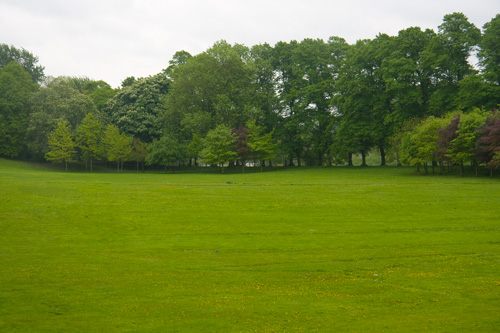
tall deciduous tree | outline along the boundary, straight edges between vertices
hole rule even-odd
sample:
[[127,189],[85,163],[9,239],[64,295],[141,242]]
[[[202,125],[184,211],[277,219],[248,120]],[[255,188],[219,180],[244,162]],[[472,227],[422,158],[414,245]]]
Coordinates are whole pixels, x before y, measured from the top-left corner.
[[30,52],[22,48],[18,48],[4,44],[0,44],[0,68],[6,66],[13,61],[21,65],[30,76],[33,82],[37,83],[41,83],[44,77],[44,67],[40,65],[37,65],[39,59]]
[[366,165],[365,155],[373,147],[380,147],[382,165],[385,165],[385,147],[391,134],[391,130],[385,120],[390,111],[390,99],[387,93],[381,68],[382,62],[391,46],[391,37],[384,35],[379,35],[376,39],[359,41],[354,45],[350,47],[347,53],[347,58],[342,74],[337,83],[339,94],[335,97],[335,102],[338,106],[338,112],[339,124],[335,139],[334,147],[349,153],[355,153],[360,152],[362,156],[362,166]]
[[495,85],[500,85],[500,47],[499,49],[500,41],[500,14],[497,14],[490,22],[486,23],[483,27],[484,32],[480,42],[480,48],[479,56],[488,80],[497,84]]
[[37,89],[37,85],[33,82],[29,74],[24,70],[22,66],[15,62],[11,62],[6,66],[0,69],[0,156],[16,157],[22,152],[25,146],[25,137],[29,114],[29,99],[32,93]]
[[288,156],[290,165],[293,165],[294,158],[298,166],[301,166],[308,139],[308,120],[305,113],[301,111],[300,107],[301,101],[300,90],[297,83],[301,79],[293,60],[293,55],[298,46],[298,42],[294,40],[288,43],[284,42],[278,42],[274,47],[272,63],[277,79],[276,90],[279,97],[280,119],[277,128],[277,133],[281,140],[281,150]]
[[390,122],[396,130],[406,121],[410,119],[424,117],[427,113],[430,97],[433,91],[432,76],[432,72],[430,67],[424,60],[423,55],[431,40],[436,34],[430,29],[423,31],[418,27],[414,27],[399,31],[398,35],[393,41],[389,56],[385,58],[382,64],[382,70],[387,92],[391,97],[391,109],[386,118],[386,121]]
[[251,68],[246,62],[244,48],[231,45],[224,41],[220,41],[205,52],[187,59],[182,65],[176,67],[169,75],[173,81],[171,90],[165,101],[165,120],[166,132],[174,134],[183,140],[189,141],[193,134],[203,137],[218,124],[223,124],[232,128],[245,123],[248,119],[249,89],[251,82]]
[[48,145],[50,150],[45,154],[45,158],[49,161],[57,163],[63,163],[67,172],[68,168],[68,163],[73,162],[76,154],[76,145],[73,139],[72,131],[70,125],[67,121],[59,121],[56,128],[49,134],[48,141]]
[[481,34],[480,30],[467,20],[469,19],[462,13],[454,13],[445,16],[442,23],[438,29],[438,33],[430,42],[425,52],[424,59],[425,63],[433,69],[433,80],[436,86],[429,103],[429,113],[438,116],[457,109],[458,103],[456,96],[458,89],[458,83],[463,79],[476,72],[469,62],[469,59],[479,42]]
[[295,66],[294,70],[298,76],[295,85],[297,91],[298,111],[303,114],[304,127],[307,131],[308,145],[309,149],[306,153],[311,164],[323,165],[326,153],[333,140],[329,127],[333,117],[334,106],[332,102],[333,98],[336,94],[335,79],[339,74],[345,55],[347,47],[345,40],[333,36],[327,43],[320,39],[315,40],[306,39],[299,43],[292,53],[292,60]]

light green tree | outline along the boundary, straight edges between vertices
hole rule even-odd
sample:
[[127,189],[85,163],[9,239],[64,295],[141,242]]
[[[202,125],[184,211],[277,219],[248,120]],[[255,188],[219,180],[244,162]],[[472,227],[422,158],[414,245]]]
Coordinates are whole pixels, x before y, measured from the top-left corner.
[[105,152],[107,160],[111,162],[116,161],[118,171],[123,170],[123,162],[128,158],[129,158],[132,150],[131,141],[130,137],[126,136],[125,134],[121,133],[117,127],[109,124],[104,134],[104,142]]
[[221,165],[221,172],[224,173],[224,163],[232,160],[236,158],[237,154],[234,149],[236,142],[236,137],[233,133],[230,128],[224,125],[220,125],[208,132],[204,140],[204,148],[201,152],[202,161],[209,164]]
[[478,108],[472,112],[463,114],[460,115],[460,122],[456,133],[457,135],[450,143],[449,151],[446,155],[452,159],[452,161],[460,165],[460,170],[462,177],[464,174],[464,163],[472,162],[474,164],[476,175],[477,173],[477,164],[474,158],[476,154],[475,150],[480,132],[478,129],[485,124],[486,117]]
[[132,160],[136,162],[136,170],[138,173],[139,169],[139,164],[142,164],[142,171],[144,171],[144,163],[147,156],[147,153],[145,144],[138,138],[134,137],[132,141],[132,149],[130,157],[131,159]]
[[188,156],[190,159],[194,159],[194,166],[197,166],[197,159],[200,155],[201,152],[203,148],[203,141],[197,134],[193,134],[193,138],[192,139],[188,145],[187,150]]
[[255,121],[251,121],[246,124],[248,131],[248,137],[247,144],[250,148],[250,153],[253,158],[261,161],[261,171],[264,163],[264,160],[268,160],[274,158],[276,154],[276,144],[273,139],[273,132],[264,133],[264,127],[256,125]]
[[438,150],[439,130],[446,127],[448,120],[431,116],[416,126],[412,132],[408,132],[403,138],[401,146],[401,158],[412,165],[416,165],[418,166],[423,165],[426,173],[428,173],[428,163],[436,161],[436,154]]
[[85,163],[87,169],[88,162],[90,162],[90,171],[93,172],[93,160],[99,158],[102,154],[103,147],[102,144],[103,131],[103,127],[100,121],[96,119],[92,113],[88,113],[78,128],[76,134],[76,142],[78,146],[81,150],[81,156]]
[[60,121],[55,129],[49,135],[48,141],[49,151],[45,155],[46,160],[57,163],[64,163],[66,171],[69,170],[67,166],[69,162],[73,162],[76,154],[76,145],[73,139],[70,126],[67,121]]

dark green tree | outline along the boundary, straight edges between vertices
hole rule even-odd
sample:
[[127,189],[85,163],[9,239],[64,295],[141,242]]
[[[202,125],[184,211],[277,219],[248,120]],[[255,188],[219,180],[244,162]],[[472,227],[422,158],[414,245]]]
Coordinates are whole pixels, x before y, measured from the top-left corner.
[[41,83],[44,77],[44,67],[37,64],[39,59],[30,52],[22,48],[19,49],[13,46],[10,46],[6,44],[0,44],[0,68],[5,67],[11,62],[13,61],[21,65],[30,76],[33,82],[37,83]]
[[186,147],[177,140],[176,138],[169,135],[163,135],[159,140],[155,140],[147,146],[147,152],[146,163],[149,165],[160,165],[165,167],[169,166],[173,166],[179,162],[183,162],[186,158]]
[[183,140],[188,141],[194,133],[201,137],[205,136],[208,130],[212,129],[218,124],[224,124],[232,128],[245,123],[249,118],[247,111],[252,110],[247,107],[249,100],[249,89],[251,82],[251,71],[249,66],[242,57],[245,53],[243,48],[236,45],[232,46],[224,41],[220,41],[205,52],[193,57],[188,57],[184,64],[176,67],[170,74],[173,81],[171,91],[165,101],[165,118],[164,122],[168,133],[174,134]]
[[152,140],[161,137],[163,130],[163,126],[160,117],[162,110],[162,101],[167,95],[170,85],[170,81],[164,73],[149,77],[136,80],[130,85],[124,87],[112,98],[108,102],[104,108],[105,111],[111,119],[111,123],[118,127],[120,131],[128,135],[139,138],[144,142],[152,142]]
[[83,93],[89,96],[92,100],[96,106],[99,111],[103,111],[108,101],[112,99],[116,94],[118,90],[112,88],[109,84],[102,80],[98,81],[91,80],[86,83],[83,87]]
[[396,131],[406,120],[424,117],[428,111],[429,101],[434,88],[432,81],[432,72],[431,68],[424,60],[424,53],[430,42],[437,35],[431,30],[422,31],[419,27],[413,27],[400,31],[390,47],[390,54],[382,61],[382,71],[387,93],[391,99],[391,107],[386,119]]
[[173,57],[169,62],[169,66],[165,69],[165,74],[170,77],[175,69],[187,63],[187,61],[193,56],[188,52],[183,50],[175,53]]
[[25,138],[29,114],[29,100],[31,95],[38,87],[32,80],[30,76],[20,64],[12,62],[0,69],[0,156],[15,157],[19,156],[25,147]]
[[393,130],[386,120],[391,110],[390,97],[387,93],[386,87],[383,77],[382,63],[392,46],[392,38],[386,35],[379,35],[376,39],[359,41],[348,49],[347,58],[337,83],[338,93],[333,101],[338,106],[337,115],[338,127],[333,148],[340,151],[345,156],[351,153],[362,153],[362,166],[366,166],[366,155],[373,146],[380,149],[382,165],[385,165],[385,149]]
[[26,131],[28,148],[36,156],[43,156],[48,150],[48,134],[56,127],[58,122],[65,120],[70,124],[72,131],[75,131],[87,114],[92,113],[96,114],[98,112],[94,104],[90,98],[74,89],[65,79],[52,81],[45,87],[40,88],[32,97],[30,101],[30,106],[31,110],[27,132]]
[[479,57],[488,81],[493,82],[497,85],[500,85],[500,47],[499,49],[500,41],[500,14],[497,14],[492,20],[483,26],[483,34],[480,43],[480,48]]
[[469,59],[479,42],[481,35],[480,30],[467,20],[469,19],[462,13],[454,13],[445,16],[442,23],[438,29],[438,33],[430,42],[424,54],[424,61],[426,65],[433,69],[433,73],[432,77],[435,87],[429,102],[429,114],[440,116],[444,114],[457,109],[459,105],[456,97],[458,92],[458,86],[459,82],[468,76],[475,73],[474,67],[470,64]]

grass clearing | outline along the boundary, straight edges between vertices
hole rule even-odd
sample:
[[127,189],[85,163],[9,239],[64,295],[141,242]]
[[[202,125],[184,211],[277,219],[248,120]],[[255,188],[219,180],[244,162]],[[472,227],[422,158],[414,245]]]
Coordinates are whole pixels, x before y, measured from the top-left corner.
[[420,176],[405,168],[316,168],[240,174],[167,174],[67,173],[50,171],[40,166],[0,159],[0,183],[2,190],[0,205],[0,331],[302,331],[366,330],[377,331],[496,331],[500,325],[500,185],[498,178],[441,176]]

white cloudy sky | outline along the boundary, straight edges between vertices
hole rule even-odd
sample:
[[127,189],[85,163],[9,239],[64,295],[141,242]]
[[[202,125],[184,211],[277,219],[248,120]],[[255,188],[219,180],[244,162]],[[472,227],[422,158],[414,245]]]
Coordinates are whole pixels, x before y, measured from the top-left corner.
[[117,88],[123,79],[129,76],[143,77],[155,74],[168,66],[168,62],[176,51],[185,50],[194,55],[203,52],[220,39],[249,46],[266,42],[272,45],[279,41],[301,40],[305,38],[322,38],[326,40],[329,36],[339,36],[352,43],[359,39],[373,38],[380,32],[395,36],[400,30],[413,26],[437,30],[445,14],[462,11],[479,29],[500,12],[500,0],[494,0],[325,0],[98,0],[0,0],[0,42],[29,50],[39,57],[39,63],[45,67],[45,75],[87,76],[97,80],[104,80]]

